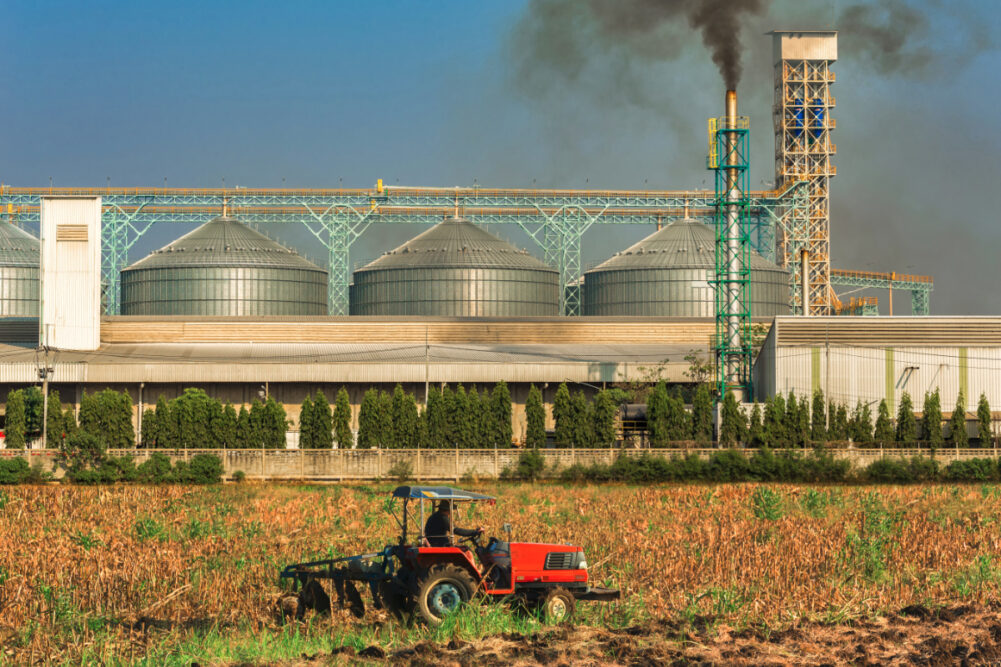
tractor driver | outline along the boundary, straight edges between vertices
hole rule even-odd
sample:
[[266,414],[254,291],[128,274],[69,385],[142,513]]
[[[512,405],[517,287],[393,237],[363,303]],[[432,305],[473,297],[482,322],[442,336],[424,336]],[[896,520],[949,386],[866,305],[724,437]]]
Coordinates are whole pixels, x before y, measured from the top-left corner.
[[438,504],[437,509],[426,521],[424,533],[431,547],[447,547],[452,546],[451,533],[464,537],[472,537],[483,532],[481,526],[474,529],[465,529],[451,526],[451,501],[442,499]]

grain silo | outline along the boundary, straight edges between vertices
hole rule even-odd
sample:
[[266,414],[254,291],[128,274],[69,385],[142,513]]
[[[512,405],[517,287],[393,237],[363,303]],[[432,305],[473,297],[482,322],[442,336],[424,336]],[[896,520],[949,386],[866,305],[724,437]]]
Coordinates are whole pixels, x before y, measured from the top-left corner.
[[352,315],[501,316],[551,316],[559,314],[559,273],[525,251],[515,247],[464,219],[452,218],[446,220],[356,271],[350,290],[350,311]]
[[[711,228],[693,220],[681,220],[658,231],[585,273],[584,278],[582,309],[583,315],[604,316],[665,316],[710,318],[715,316],[715,294],[711,282],[715,272],[715,233]],[[753,317],[769,317],[789,313],[789,273],[752,250],[750,254],[751,283],[750,294]]]
[[40,243],[37,238],[6,222],[0,222],[0,317],[39,317],[39,283]]
[[327,315],[327,272],[296,253],[232,218],[224,216],[214,219],[123,270],[121,283],[123,315],[197,315],[220,316],[270,315]]

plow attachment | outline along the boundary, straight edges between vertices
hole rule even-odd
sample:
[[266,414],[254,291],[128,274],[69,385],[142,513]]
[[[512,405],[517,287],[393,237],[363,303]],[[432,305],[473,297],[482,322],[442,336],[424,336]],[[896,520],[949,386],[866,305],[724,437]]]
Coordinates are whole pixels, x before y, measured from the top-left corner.
[[383,608],[383,592],[392,595],[393,558],[390,549],[381,552],[291,565],[281,571],[280,578],[293,580],[293,591],[298,593],[295,617],[300,620],[309,608],[321,613],[328,613],[332,607],[330,595],[321,583],[322,579],[332,582],[338,605],[349,610],[357,618],[364,617],[365,605],[356,583],[365,584],[370,589],[375,609]]

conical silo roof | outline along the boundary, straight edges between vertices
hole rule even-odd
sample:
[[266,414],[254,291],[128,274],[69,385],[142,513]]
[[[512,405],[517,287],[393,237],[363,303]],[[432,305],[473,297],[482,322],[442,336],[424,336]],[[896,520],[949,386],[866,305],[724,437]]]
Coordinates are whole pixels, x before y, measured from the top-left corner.
[[[715,268],[715,231],[709,227],[694,220],[687,219],[678,221],[652,234],[588,271],[587,273],[605,271],[637,269],[681,268]],[[750,270],[781,270],[777,266],[752,249],[750,253]]]
[[140,269],[194,267],[240,266],[263,268],[285,268],[324,271],[319,267],[291,250],[231,217],[217,217],[126,268],[125,271]]
[[9,223],[0,222],[0,266],[11,267],[38,267],[40,263],[40,242],[37,238]]
[[387,269],[462,267],[550,270],[556,271],[525,251],[520,249],[464,219],[449,218],[361,268],[357,272]]

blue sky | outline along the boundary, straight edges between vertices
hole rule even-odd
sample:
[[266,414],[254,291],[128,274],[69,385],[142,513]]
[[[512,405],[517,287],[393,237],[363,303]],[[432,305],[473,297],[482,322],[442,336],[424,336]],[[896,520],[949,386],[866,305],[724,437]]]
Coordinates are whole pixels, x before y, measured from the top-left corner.
[[[705,117],[718,114],[722,85],[699,39],[680,37],[676,58],[662,62],[629,62],[629,71],[643,93],[634,99],[608,90],[606,59],[594,54],[581,81],[545,81],[542,90],[524,85],[517,39],[531,6],[524,0],[468,2],[179,2],[170,3],[80,2],[8,2],[0,48],[1,127],[0,182],[23,185],[105,185],[151,185],[208,186],[370,186],[379,178],[403,184],[585,187],[686,188],[711,183],[704,168]],[[1001,25],[995,3],[975,0],[914,0],[908,3],[929,19],[932,65],[919,74],[881,73],[843,33],[835,94],[839,174],[832,187],[833,264],[849,268],[934,274],[933,313],[1001,313],[1000,226],[995,193],[1001,184],[1000,57],[995,43],[968,54],[971,24],[996,35]],[[769,28],[830,28],[846,2],[774,0],[771,13],[746,24],[742,111],[752,117],[752,181],[759,187],[772,180],[771,83]],[[652,231],[638,228],[590,231],[584,240],[585,263],[594,263]],[[418,232],[419,228],[397,226],[368,232],[353,251],[353,261],[372,257]],[[133,261],[185,230],[161,224],[132,253]],[[301,229],[273,232],[313,257],[324,254]],[[532,243],[510,226],[492,229],[526,248]]]

